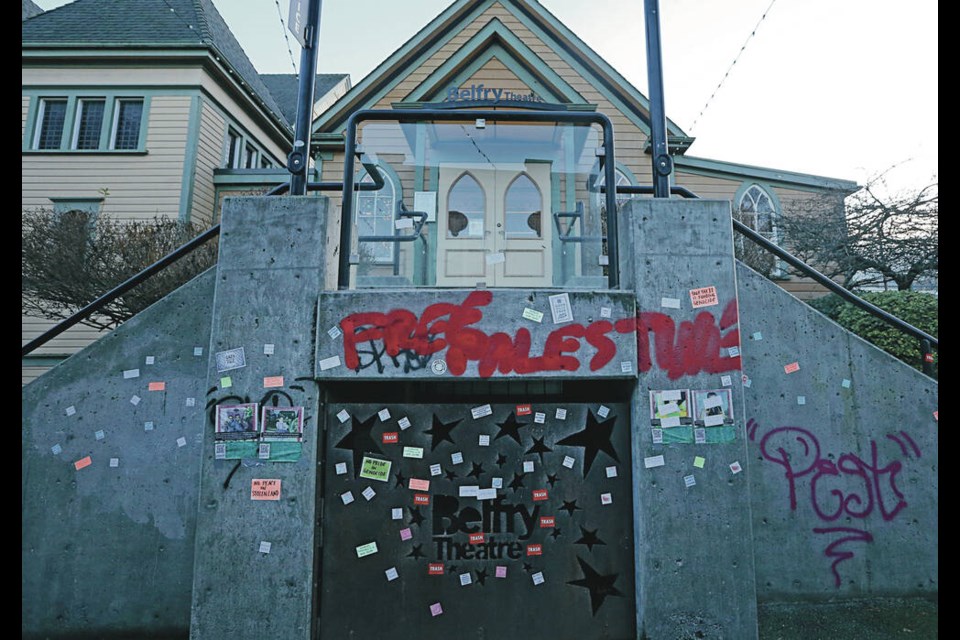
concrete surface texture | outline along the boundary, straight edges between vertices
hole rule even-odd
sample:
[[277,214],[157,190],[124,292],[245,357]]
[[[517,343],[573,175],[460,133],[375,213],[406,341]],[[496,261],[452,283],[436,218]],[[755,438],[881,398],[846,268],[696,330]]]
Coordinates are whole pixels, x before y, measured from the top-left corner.
[[214,274],[211,269],[22,389],[22,637],[122,637],[147,628],[158,634],[186,634],[189,619],[205,390],[204,386]]

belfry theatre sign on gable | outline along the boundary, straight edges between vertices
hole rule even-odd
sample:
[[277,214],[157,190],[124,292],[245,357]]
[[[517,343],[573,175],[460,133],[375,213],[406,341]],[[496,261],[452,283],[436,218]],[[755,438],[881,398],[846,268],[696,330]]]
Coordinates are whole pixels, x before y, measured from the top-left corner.
[[543,99],[535,93],[522,94],[500,87],[487,87],[483,84],[472,84],[468,87],[460,87],[452,86],[448,88],[444,102],[470,102],[487,101],[495,103],[502,101],[525,102],[531,102],[544,103]]

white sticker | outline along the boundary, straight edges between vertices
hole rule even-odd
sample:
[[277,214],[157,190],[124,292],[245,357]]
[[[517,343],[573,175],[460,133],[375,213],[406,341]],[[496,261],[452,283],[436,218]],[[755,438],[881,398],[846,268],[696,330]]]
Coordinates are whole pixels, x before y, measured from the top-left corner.
[[756,341],[759,341],[763,339],[762,332],[759,332],[759,331],[752,334],[752,339]]
[[538,585],[543,584],[545,580],[542,572],[537,572],[531,575],[532,579],[534,585]]
[[431,476],[436,476],[441,475],[442,471],[441,465],[439,463],[433,464],[429,468]]
[[534,472],[534,462],[532,461],[524,461],[523,464],[523,472],[526,473],[530,473]]
[[674,402],[669,402],[661,405],[658,409],[658,413],[662,415],[672,414],[681,412],[680,411],[678,404]]
[[258,459],[265,460],[269,460],[271,450],[270,443],[260,443],[258,447]]
[[715,415],[706,415],[704,418],[704,427],[720,426],[724,424],[724,414],[717,414]]
[[474,485],[464,485],[459,487],[459,497],[476,497],[481,487]]
[[668,428],[679,427],[681,424],[681,419],[677,416],[672,417],[666,417],[660,419],[660,424],[661,428]]
[[850,388],[851,386],[851,380],[847,379],[843,379],[840,385],[844,388]]
[[185,400],[185,406],[190,407],[194,407],[196,403],[196,399],[193,397],[187,397]]
[[744,387],[749,388],[752,386],[752,381],[749,377],[744,374],[742,377],[742,383]]
[[263,355],[273,355],[275,352],[275,345],[271,343],[265,343],[263,346]]
[[658,392],[660,400],[665,402],[670,401],[679,401],[682,399],[683,395],[681,390],[673,389],[675,390],[665,390]]
[[742,468],[739,462],[735,461],[728,466],[733,474],[737,474],[741,472]]
[[494,265],[506,262],[505,261],[505,254],[502,252],[492,252],[485,255],[485,261],[487,265]]
[[541,412],[536,412],[534,416],[534,422],[538,424],[544,424],[545,422],[545,413]]
[[621,361],[621,373],[633,373],[633,365],[631,361]]
[[350,418],[350,414],[344,409],[339,412],[336,415],[341,424],[345,422]]
[[461,586],[466,586],[472,584],[472,578],[470,572],[466,573],[459,574],[459,579]]
[[485,404],[471,409],[471,414],[474,419],[478,419],[487,416],[492,415],[493,412],[490,404]]
[[567,416],[567,410],[564,408],[558,408],[556,409],[555,418],[558,420],[565,420]]
[[340,357],[336,355],[320,360],[319,365],[321,371],[327,370],[341,365]]
[[601,503],[603,505],[609,505],[613,502],[611,493],[604,493],[600,495]]
[[265,554],[269,554],[272,547],[272,543],[268,541],[261,541],[259,544],[259,552]]
[[187,445],[187,441],[185,437],[181,437],[177,439],[176,443],[179,448],[181,448]]
[[607,478],[613,478],[617,477],[618,472],[616,466],[608,466],[605,470]]
[[706,430],[703,428],[695,428],[694,430],[695,444],[706,444]]
[[608,266],[609,264],[609,256],[602,254],[598,256],[598,265],[601,266]]
[[343,462],[335,463],[335,473],[338,475],[343,475],[347,473],[347,464]]
[[375,497],[376,493],[372,487],[368,486],[363,490],[362,494],[365,499],[369,501]]
[[226,459],[227,450],[226,443],[215,443],[215,460],[222,460]]
[[65,410],[65,415],[69,417],[75,415],[76,411],[75,406],[71,405],[72,406],[68,406]]
[[246,366],[245,355],[244,348],[240,347],[216,353],[215,357],[217,370],[219,373],[244,367]]
[[597,415],[601,418],[606,418],[609,414],[610,410],[607,406],[602,405],[598,408],[597,413]]
[[203,348],[201,347],[194,347],[193,350],[193,354],[196,358],[203,355]]
[[412,229],[414,226],[414,222],[412,218],[405,217],[395,220],[394,225],[396,230],[408,229],[408,228]]
[[736,357],[740,355],[740,351],[739,347],[733,346],[735,347],[729,347],[727,351],[728,351],[728,357]]
[[146,356],[145,359],[145,365],[151,365],[155,364],[155,357],[153,356]]
[[503,479],[500,477],[493,477],[491,483],[492,488],[497,489],[502,489],[503,485]]
[[105,432],[102,430],[97,430],[94,434],[96,440],[103,440],[105,437]]
[[130,403],[136,406],[141,402],[141,398],[137,395],[135,393],[130,399]]
[[385,574],[387,581],[391,581],[395,580],[399,577],[396,567],[391,567],[385,571]]
[[352,492],[348,491],[340,495],[343,504],[348,505],[354,501],[354,497]]
[[403,417],[398,421],[398,425],[401,430],[405,430],[411,426],[411,423],[408,417]]
[[385,422],[390,419],[391,415],[388,408],[383,408],[378,412],[378,416],[381,421]]
[[403,508],[391,508],[391,518],[394,520],[403,520]]
[[600,312],[600,317],[603,318],[611,318],[612,316],[612,308],[608,307],[601,307]]
[[420,447],[413,447],[405,446],[403,449],[403,457],[408,458],[418,459],[422,459],[424,454],[424,449]]
[[62,448],[60,444],[56,444],[51,447],[51,448],[53,455],[58,455],[62,452]]
[[664,455],[656,455],[658,456],[644,457],[644,464],[645,468],[653,468],[663,466],[665,465]]
[[118,468],[119,466],[119,458],[109,458],[109,467],[114,468]]
[[463,463],[463,456],[462,452],[455,452],[451,454],[451,460],[452,464],[457,465]]
[[140,369],[132,369],[130,370],[123,370],[123,378],[126,379],[136,378],[140,376]]
[[563,293],[549,296],[548,298],[550,305],[553,322],[555,324],[559,324],[573,321],[572,309],[568,293]]
[[696,483],[695,477],[692,475],[688,475],[683,477],[684,485],[688,488],[694,486]]
[[721,377],[721,385],[727,387],[732,385],[732,377],[729,375],[724,375],[722,376]]
[[486,447],[490,445],[490,435],[486,434],[480,434],[478,437],[478,446]]
[[663,433],[662,429],[655,428],[651,430],[652,436],[652,440],[654,444],[663,444]]
[[544,313],[530,308],[525,308],[522,313],[522,318],[530,320],[541,324],[544,314]]
[[705,409],[709,409],[714,407],[718,407],[722,406],[722,398],[718,395],[708,395],[704,400],[703,405]]
[[148,421],[144,422],[144,430],[146,431],[150,431],[154,430],[154,422],[152,421]]
[[487,488],[485,489],[480,489],[476,496],[478,500],[492,500],[497,499],[496,488]]
[[342,335],[342,332],[338,326],[334,325],[334,326],[327,330],[327,334],[331,339],[335,339]]
[[797,404],[800,405],[804,405],[806,404],[806,400],[805,396],[801,395],[797,395]]
[[573,468],[575,464],[575,459],[570,456],[565,456],[562,462],[563,466],[569,469]]
[[677,298],[665,297],[661,297],[661,308],[681,309],[681,300]]

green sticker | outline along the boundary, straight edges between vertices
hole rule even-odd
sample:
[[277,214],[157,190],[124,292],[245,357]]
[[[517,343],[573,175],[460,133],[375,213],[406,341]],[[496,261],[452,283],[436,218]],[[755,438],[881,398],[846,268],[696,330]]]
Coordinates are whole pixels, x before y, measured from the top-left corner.
[[525,308],[521,316],[525,319],[531,320],[538,323],[541,323],[545,313],[529,308]]
[[681,427],[667,428],[662,429],[664,444],[673,443],[694,444],[693,429],[691,426],[679,426]]
[[706,435],[706,442],[709,444],[722,444],[731,443],[736,440],[736,430],[735,426],[723,426],[721,427],[713,427],[705,429]]
[[355,547],[356,551],[358,558],[359,558],[374,554],[378,552],[378,550],[376,542],[372,542]]
[[403,452],[403,457],[407,458],[422,459],[424,451],[423,448],[415,447],[404,447]]
[[706,459],[700,456],[696,456],[694,459],[693,466],[697,468],[704,468],[705,460]]
[[392,462],[388,460],[384,460],[373,458],[363,457],[361,470],[359,476],[363,478],[384,482],[388,482]]
[[226,377],[221,377],[220,381],[220,385],[222,389],[232,388],[232,378],[228,376],[224,376]]

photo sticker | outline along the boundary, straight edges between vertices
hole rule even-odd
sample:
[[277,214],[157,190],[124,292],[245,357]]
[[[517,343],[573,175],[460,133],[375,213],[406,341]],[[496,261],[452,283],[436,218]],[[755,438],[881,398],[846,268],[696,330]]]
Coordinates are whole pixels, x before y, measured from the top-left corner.
[[216,410],[215,437],[220,440],[238,440],[255,439],[259,436],[258,407],[256,403],[233,405],[217,405]]

